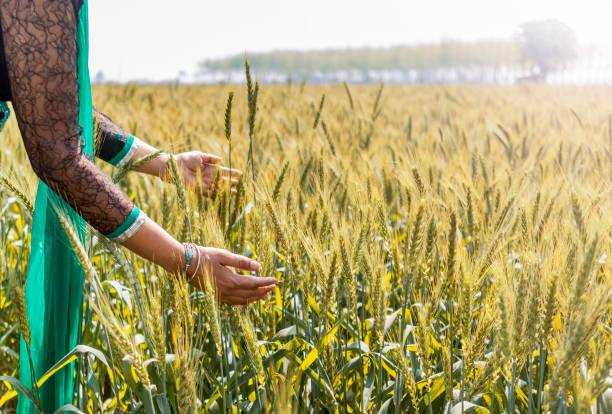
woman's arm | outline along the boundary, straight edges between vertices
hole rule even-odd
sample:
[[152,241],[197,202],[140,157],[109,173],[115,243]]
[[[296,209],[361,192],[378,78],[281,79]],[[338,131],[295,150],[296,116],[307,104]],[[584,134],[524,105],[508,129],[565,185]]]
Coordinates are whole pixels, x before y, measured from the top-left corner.
[[[140,211],[82,151],[81,143],[82,131],[78,122],[79,102],[76,64],[76,22],[71,2],[67,0],[3,0],[0,15],[15,113],[29,159],[36,174],[55,192],[60,195],[92,226],[147,259],[152,260],[172,272],[179,270],[184,262],[184,251],[181,245]],[[262,292],[260,287],[275,284],[275,278],[257,278],[235,275],[225,266],[244,267],[248,270],[255,270],[258,264],[246,258],[235,258],[230,252],[215,253],[214,249],[199,248],[205,253],[203,258],[213,271],[217,286],[231,287],[244,302]],[[222,299],[231,303],[229,292],[218,290]]]
[[[118,125],[107,115],[93,108],[93,114],[97,127],[94,136],[94,148],[95,156],[119,168],[123,167],[128,163],[159,151],[157,149],[136,137],[128,133]],[[169,160],[169,154],[163,153],[134,170],[161,177],[166,173]],[[220,162],[219,158],[215,163]]]
[[133,204],[88,158],[81,148],[82,130],[79,124],[79,102],[77,72],[76,22],[72,4],[66,0],[57,1],[39,0],[4,0],[0,9],[5,51],[15,113],[26,150],[35,173],[53,190],[62,197],[83,217],[103,234],[110,234],[126,220],[134,208]]
[[[213,275],[216,292],[218,297],[222,302],[233,305],[250,303],[263,298],[273,289],[278,281],[273,277],[257,277],[245,275],[239,275],[228,269],[231,267],[248,271],[257,271],[260,267],[259,263],[243,256],[237,255],[225,250],[198,246],[202,261],[198,274],[194,275],[196,264],[194,260],[186,271],[191,284],[200,289],[204,288],[204,279],[207,275]],[[168,272],[175,274],[185,272],[185,251],[181,243],[174,239],[158,225],[148,218],[141,229],[132,237],[125,241],[123,245],[142,257],[163,266]]]
[[[120,168],[124,166],[129,162],[140,159],[148,155],[158,152],[158,149],[138,138],[128,133],[115,123],[106,115],[94,109],[94,116],[96,120],[97,127],[95,143],[95,156]],[[217,156],[197,151],[191,151],[174,155],[186,186],[194,189],[198,184],[198,175],[200,175],[201,191],[206,195],[210,193],[217,171],[222,173],[223,181],[227,182],[232,176],[232,188],[238,184],[237,177],[242,173],[238,170],[232,168],[231,175],[229,169],[220,165],[222,159]],[[160,177],[164,177],[169,171],[169,154],[162,152],[159,156],[135,168],[136,171]]]
[[119,168],[123,167],[132,159],[139,148],[139,141],[133,136],[125,131],[116,124],[106,115],[92,108],[96,127],[94,131],[94,155],[99,158]]

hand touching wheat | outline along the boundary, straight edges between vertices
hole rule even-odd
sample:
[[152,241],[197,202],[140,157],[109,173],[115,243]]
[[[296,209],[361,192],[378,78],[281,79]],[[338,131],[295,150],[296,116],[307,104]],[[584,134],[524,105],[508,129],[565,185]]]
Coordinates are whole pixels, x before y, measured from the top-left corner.
[[212,277],[212,282],[219,300],[224,303],[232,305],[247,304],[267,297],[278,281],[273,277],[259,277],[237,274],[231,271],[230,267],[247,271],[255,271],[260,268],[260,264],[246,257],[238,255],[222,249],[206,247],[198,247],[202,262],[195,275],[191,272],[196,271],[196,264],[192,262],[187,272],[191,284],[199,289],[205,291],[206,277]]
[[[240,170],[226,168],[220,165],[222,159],[218,156],[198,151],[190,151],[176,155],[175,157],[186,186],[192,189],[197,189],[200,184],[202,193],[206,196],[210,196],[214,187],[217,171],[221,174],[222,185],[231,180],[232,193],[236,192],[235,188],[238,183],[238,179],[242,173]],[[200,183],[197,181],[200,177]]]

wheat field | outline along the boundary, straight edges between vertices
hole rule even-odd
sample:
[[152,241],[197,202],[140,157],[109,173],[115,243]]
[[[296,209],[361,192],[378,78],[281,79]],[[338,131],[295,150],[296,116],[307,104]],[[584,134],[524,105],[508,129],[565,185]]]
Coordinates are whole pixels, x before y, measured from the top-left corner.
[[[94,87],[94,104],[128,131],[170,153],[196,149],[222,156],[233,167],[244,171],[237,195],[221,187],[208,199],[186,190],[173,176],[165,180],[114,169],[97,162],[142,209],[177,238],[226,249],[260,260],[260,275],[275,275],[281,282],[270,298],[248,306],[230,307],[217,303],[210,285],[203,293],[91,231],[85,246],[72,244],[86,273],[82,340],[74,355],[78,359],[74,405],[83,412],[340,413],[560,413],[611,412],[612,325],[610,256],[612,239],[612,89],[603,87],[495,86],[253,85],[244,86],[106,85]],[[28,328],[22,309],[35,181],[13,118],[2,133],[0,211],[0,375],[18,377],[18,338]],[[15,408],[14,387],[5,381],[0,388],[0,411]],[[230,120],[225,117],[229,91],[234,94]]]

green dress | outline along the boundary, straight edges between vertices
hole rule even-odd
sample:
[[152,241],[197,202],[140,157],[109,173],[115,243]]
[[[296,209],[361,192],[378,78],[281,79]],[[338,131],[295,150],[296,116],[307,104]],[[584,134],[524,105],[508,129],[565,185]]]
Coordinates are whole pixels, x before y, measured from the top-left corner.
[[[31,355],[36,377],[39,378],[52,366],[76,346],[81,330],[80,324],[83,304],[83,270],[76,259],[66,235],[60,225],[54,205],[69,213],[82,242],[85,242],[85,221],[70,208],[65,201],[40,180],[38,187],[32,226],[31,249],[26,288],[26,305],[32,340]],[[77,63],[79,90],[79,123],[83,129],[84,146],[83,151],[91,156],[93,152],[93,124],[91,90],[88,67],[88,6],[85,0],[78,10],[77,47]],[[42,385],[39,391],[44,412],[52,413],[60,407],[73,402],[74,362],[56,373]],[[25,344],[22,337],[20,351],[20,381],[31,390],[31,382],[28,357]],[[30,401],[19,395],[18,413],[30,413],[35,411]]]
[[[137,140],[117,126],[105,115],[93,110],[88,69],[88,7],[86,0],[47,0],[34,6],[28,1],[18,1],[4,10],[0,24],[0,101],[11,101],[17,117],[22,138],[32,166],[40,179],[38,187],[32,226],[31,249],[26,286],[26,309],[31,335],[30,355],[22,338],[20,349],[20,381],[31,390],[30,356],[37,380],[75,347],[79,340],[83,309],[83,273],[66,234],[60,225],[57,210],[68,216],[83,244],[86,236],[86,221],[111,240],[120,243],[132,236],[144,223],[146,216],[93,163],[93,115],[98,121],[97,134],[102,141],[97,147],[96,156],[118,167],[130,160],[137,147]],[[44,413],[53,412],[63,406],[74,402],[75,363],[60,369],[39,388]],[[34,411],[34,405],[20,394],[17,412],[29,413]],[[0,102],[0,129],[10,114],[6,102]]]

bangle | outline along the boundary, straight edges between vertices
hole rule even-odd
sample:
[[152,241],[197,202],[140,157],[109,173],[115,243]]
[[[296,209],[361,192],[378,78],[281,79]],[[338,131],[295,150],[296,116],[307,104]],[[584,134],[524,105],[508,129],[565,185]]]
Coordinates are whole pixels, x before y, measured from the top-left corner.
[[201,253],[199,249],[196,245],[197,258],[196,267],[192,275],[189,279],[188,282],[191,282],[197,274],[198,271],[200,266],[201,260]]
[[109,234],[105,234],[105,236],[114,242],[118,243],[122,243],[134,235],[142,226],[146,220],[147,217],[144,212],[138,209],[138,207],[134,205],[131,213],[120,226],[116,228],[113,232]]
[[185,273],[186,275],[187,270],[190,265],[195,253],[196,249],[194,244],[188,243],[183,243],[183,246],[185,250]]

